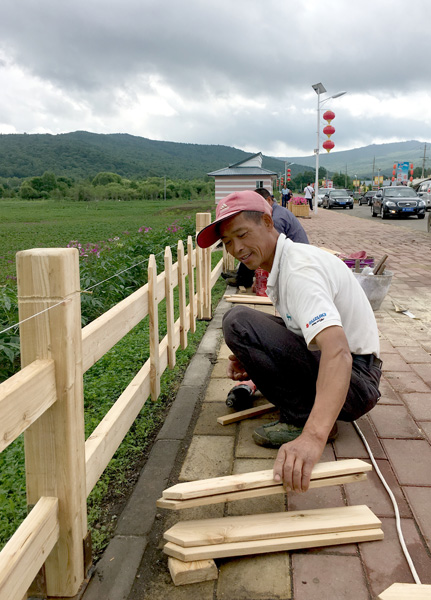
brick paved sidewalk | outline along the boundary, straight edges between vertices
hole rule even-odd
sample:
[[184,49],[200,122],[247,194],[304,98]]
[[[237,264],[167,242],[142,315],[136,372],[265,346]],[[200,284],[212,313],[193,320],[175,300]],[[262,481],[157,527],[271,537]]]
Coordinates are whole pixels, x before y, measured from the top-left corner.
[[[374,471],[366,482],[311,490],[303,495],[273,496],[191,509],[177,512],[161,511],[157,514],[133,587],[128,595],[109,595],[109,599],[148,600],[215,600],[273,600],[277,599],[318,600],[371,600],[394,582],[414,582],[397,538],[392,503]],[[375,313],[380,333],[383,364],[382,397],[375,409],[357,422],[369,443],[383,473],[398,501],[405,539],[422,583],[431,583],[431,299],[431,235],[376,221],[367,221],[340,212],[319,210],[318,214],[302,222],[312,243],[347,253],[364,249],[377,259],[388,253],[387,266],[394,274],[390,290],[380,310]],[[367,504],[382,521],[385,537],[383,541],[347,545],[303,551],[278,553],[218,561],[219,580],[175,588],[172,584],[161,548],[163,531],[178,520],[264,512],[342,506],[346,504]],[[221,346],[210,379],[186,440],[189,445],[177,475],[171,476],[169,483],[272,468],[276,451],[256,446],[251,439],[251,431],[262,423],[274,419],[271,415],[223,427],[215,422],[217,417],[228,412],[224,402],[231,383],[224,375],[229,350],[220,338]],[[329,461],[344,458],[369,458],[353,424],[339,423],[339,439],[326,447],[322,460]],[[392,300],[410,310],[418,319],[413,319],[394,311]],[[142,487],[140,502],[142,512],[146,511],[146,488]],[[88,595],[88,600],[102,596]],[[152,569],[151,564],[164,567]]]

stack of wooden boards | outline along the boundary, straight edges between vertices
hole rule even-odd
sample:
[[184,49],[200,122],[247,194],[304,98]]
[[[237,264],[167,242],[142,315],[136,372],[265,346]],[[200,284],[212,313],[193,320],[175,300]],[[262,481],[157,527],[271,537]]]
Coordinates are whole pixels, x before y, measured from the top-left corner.
[[[273,470],[260,471],[215,478],[182,483],[177,484],[165,490],[162,497],[157,502],[157,507],[177,510],[205,505],[284,493],[285,489],[281,483],[273,480]],[[314,467],[311,477],[310,488],[356,482],[366,479],[366,472],[372,469],[371,465],[359,459],[347,459],[333,462],[319,463]]]
[[[314,547],[384,539],[380,521],[367,506],[347,506],[334,508],[251,515],[187,521],[177,523],[163,534],[166,540],[164,551],[169,557],[169,567],[174,583],[178,585],[218,578],[214,558],[239,556]],[[162,508],[179,509],[281,493],[285,493],[283,485],[273,480],[272,470],[255,472],[177,484],[164,491],[162,498],[157,501],[157,506]],[[366,479],[366,473],[372,466],[358,458],[333,462],[317,464],[313,470],[310,487],[337,485]]]

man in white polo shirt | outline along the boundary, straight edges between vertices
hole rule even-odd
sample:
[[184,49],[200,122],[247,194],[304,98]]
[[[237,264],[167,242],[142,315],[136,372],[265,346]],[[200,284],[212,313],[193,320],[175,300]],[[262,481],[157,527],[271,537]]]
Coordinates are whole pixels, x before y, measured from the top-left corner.
[[270,272],[267,293],[280,314],[281,319],[243,306],[235,306],[224,316],[223,329],[226,342],[233,353],[229,360],[228,374],[234,380],[252,379],[266,398],[280,409],[280,421],[258,428],[252,435],[258,444],[280,448],[274,466],[274,479],[284,481],[287,488],[305,492],[309,486],[311,471],[320,458],[327,441],[335,435],[336,420],[353,421],[373,408],[380,395],[378,387],[381,373],[378,332],[372,309],[361,287],[345,264],[333,255],[310,245],[294,243],[274,229],[269,205],[254,191],[235,192],[221,200],[217,208],[215,221],[199,233],[197,241],[201,247],[208,247],[221,238],[228,251],[250,269],[262,268]]

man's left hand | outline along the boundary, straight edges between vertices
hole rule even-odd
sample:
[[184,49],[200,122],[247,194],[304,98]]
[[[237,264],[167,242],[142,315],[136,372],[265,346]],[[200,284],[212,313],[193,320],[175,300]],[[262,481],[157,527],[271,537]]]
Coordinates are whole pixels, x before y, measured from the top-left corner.
[[273,471],[275,481],[283,482],[286,489],[298,492],[304,492],[308,490],[310,482],[311,473],[315,465],[319,460],[322,454],[326,444],[326,439],[322,441],[316,437],[304,431],[297,439],[281,446],[278,452]]

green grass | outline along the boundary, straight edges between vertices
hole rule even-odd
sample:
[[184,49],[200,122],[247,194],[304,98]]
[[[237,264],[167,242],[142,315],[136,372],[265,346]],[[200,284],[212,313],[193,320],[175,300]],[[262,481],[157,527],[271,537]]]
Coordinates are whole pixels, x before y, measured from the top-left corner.
[[[195,213],[213,209],[213,202],[204,200],[189,202],[105,202],[93,205],[79,203],[0,201],[0,255],[13,255],[17,250],[35,247],[64,247],[71,239],[78,239],[82,244],[95,242],[119,235],[126,231],[135,234],[140,226],[153,228],[152,233],[145,236],[125,236],[126,242],[103,258],[82,259],[81,269],[98,280],[102,275],[110,275],[129,265],[136,257],[133,250],[140,252],[146,247],[141,244],[150,240],[150,251],[158,252],[167,238],[166,227],[181,216],[191,216],[193,221]],[[162,377],[161,394],[156,402],[148,400],[88,499],[88,517],[96,557],[104,549],[114,528],[117,515],[130,491],[160,426],[181,382],[183,374],[207,327],[208,322],[197,322],[196,334],[189,333],[187,349],[177,351],[177,364],[174,369],[165,371]],[[148,319],[143,320],[84,375],[84,400],[86,437],[91,433],[148,358],[149,354]],[[0,548],[26,516],[25,480],[22,436],[0,454]],[[220,280],[212,290],[212,302],[215,307],[225,288],[224,282]],[[163,301],[159,306],[159,327],[160,339],[165,335],[166,327]],[[109,288],[105,288],[102,292],[98,291],[100,302],[105,301],[104,312],[112,300]],[[221,259],[221,252],[212,254],[212,267]],[[133,291],[129,282],[124,287],[125,296]],[[178,239],[181,234],[169,233],[170,239]],[[111,286],[122,287],[115,279]],[[10,274],[15,274],[14,265],[10,267]],[[178,305],[175,312],[178,317]]]
[[58,201],[52,199],[28,201],[20,200],[0,199],[0,285],[5,283],[6,279],[15,276],[15,255],[17,251],[38,247],[66,247],[70,241],[78,239],[83,244],[101,241],[120,235],[124,232],[136,233],[139,227],[151,227],[155,229],[170,224],[173,218],[214,209],[214,199],[151,201],[130,201],[126,202],[116,201],[82,202]]

